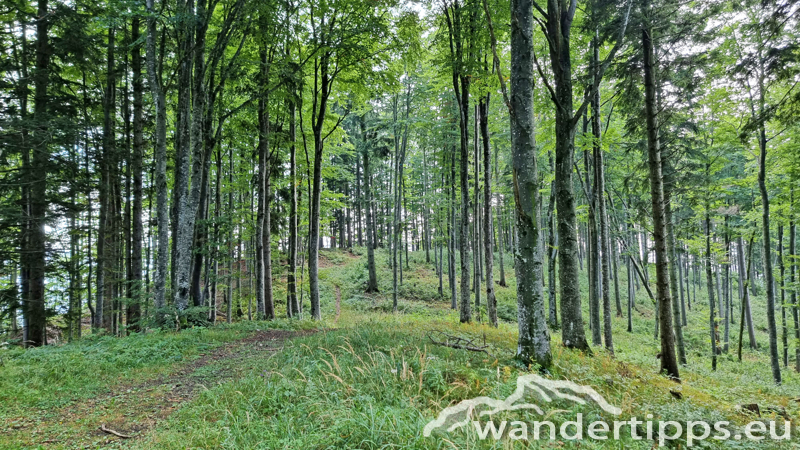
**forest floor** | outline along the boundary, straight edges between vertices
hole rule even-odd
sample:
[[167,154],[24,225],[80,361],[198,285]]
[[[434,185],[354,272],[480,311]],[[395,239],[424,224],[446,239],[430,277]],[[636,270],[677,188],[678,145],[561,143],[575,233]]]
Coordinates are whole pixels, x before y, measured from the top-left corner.
[[155,367],[152,372],[145,371],[133,379],[125,377],[87,398],[68,400],[64,406],[53,408],[29,408],[16,417],[3,417],[8,420],[0,427],[0,443],[9,447],[100,448],[115,448],[126,443],[126,439],[135,439],[144,435],[157,424],[168,417],[185,403],[195,397],[200,390],[232,380],[242,375],[249,358],[267,358],[281,349],[287,339],[312,334],[315,330],[256,329],[247,333],[246,337],[229,342],[212,340],[202,343],[210,347],[189,361],[173,364],[162,371]]
[[[29,351],[0,349],[0,421],[0,448],[137,448],[160,449],[209,448],[319,449],[336,448],[526,448],[528,441],[477,441],[474,433],[460,432],[423,437],[421,429],[445,407],[479,395],[503,399],[515,389],[517,376],[530,372],[513,359],[516,340],[514,278],[509,259],[505,261],[509,287],[497,287],[500,328],[494,329],[478,323],[460,325],[446,298],[437,297],[438,279],[432,265],[424,262],[424,253],[412,253],[400,292],[400,314],[391,314],[391,275],[384,252],[377,252],[381,294],[364,295],[365,257],[348,252],[324,251],[320,274],[324,322],[278,320],[271,322],[240,322],[174,332],[155,332],[123,338],[90,337],[72,344]],[[628,416],[653,415],[664,420],[727,420],[738,427],[752,420],[800,417],[800,376],[785,368],[783,386],[772,385],[766,352],[765,313],[758,314],[764,299],[754,300],[760,351],[745,349],[742,364],[736,360],[733,342],[729,353],[719,356],[719,369],[712,373],[707,352],[707,307],[699,296],[690,314],[686,337],[689,364],[681,368],[683,383],[677,384],[658,374],[658,342],[653,339],[653,309],[644,292],[638,293],[633,333],[626,332],[626,318],[614,318],[615,356],[596,346],[591,356],[563,349],[558,331],[551,332],[555,363],[550,376],[591,386]],[[609,416],[597,407],[556,402],[548,418],[559,424],[583,412],[586,422]],[[485,343],[491,355],[435,345],[430,338],[440,332]],[[703,442],[710,448],[797,448],[797,435],[792,442]],[[542,448],[605,448],[602,442],[542,441]],[[613,448],[652,448],[654,441],[637,441],[628,436]],[[274,298],[285,299],[285,285],[278,280]],[[746,409],[749,404],[758,404],[761,418]],[[738,326],[732,326],[731,337],[738,336]]]

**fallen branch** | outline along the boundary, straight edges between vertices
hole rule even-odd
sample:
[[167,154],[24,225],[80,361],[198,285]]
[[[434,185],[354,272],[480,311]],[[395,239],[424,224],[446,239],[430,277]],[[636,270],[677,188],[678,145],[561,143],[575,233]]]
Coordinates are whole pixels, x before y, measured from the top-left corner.
[[[437,345],[444,346],[449,348],[466,350],[476,352],[481,352],[493,357],[495,356],[487,350],[488,345],[478,346],[471,345],[475,339],[467,340],[467,339],[449,335],[440,331],[438,333],[446,337],[446,341],[437,341],[432,336],[428,336],[431,342]],[[452,338],[456,342],[449,342]]]
[[112,429],[107,428],[104,424],[101,424],[100,429],[100,430],[109,434],[111,434],[124,439],[128,439],[133,437],[133,436],[120,433]]

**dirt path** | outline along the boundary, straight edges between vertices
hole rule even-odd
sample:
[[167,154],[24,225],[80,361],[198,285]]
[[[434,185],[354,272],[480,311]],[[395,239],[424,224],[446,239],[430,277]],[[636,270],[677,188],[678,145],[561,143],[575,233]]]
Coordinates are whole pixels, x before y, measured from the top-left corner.
[[[136,384],[122,384],[111,387],[111,391],[93,398],[74,401],[64,407],[51,411],[45,410],[33,411],[20,423],[5,431],[21,446],[40,446],[44,448],[120,448],[142,436],[196,395],[202,389],[234,379],[246,369],[247,364],[226,364],[232,361],[255,357],[265,357],[281,350],[285,340],[314,333],[313,331],[264,330],[255,333],[243,339],[217,347],[186,364],[178,366],[164,375]],[[112,433],[131,437],[127,440]],[[101,427],[111,431],[102,431]]]

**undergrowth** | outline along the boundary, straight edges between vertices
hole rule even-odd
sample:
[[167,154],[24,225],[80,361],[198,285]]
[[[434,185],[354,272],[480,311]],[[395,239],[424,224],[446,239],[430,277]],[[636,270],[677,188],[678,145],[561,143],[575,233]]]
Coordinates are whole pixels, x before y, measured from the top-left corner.
[[[451,306],[445,265],[442,296],[434,266],[425,262],[423,252],[411,253],[399,294],[398,314],[392,314],[391,275],[385,250],[376,252],[380,293],[364,294],[367,273],[365,251],[357,248],[351,252],[323,251],[320,276],[323,323],[287,321],[251,322],[173,332],[156,332],[124,338],[89,337],[72,344],[29,351],[4,350],[5,365],[0,372],[0,401],[18,413],[27,409],[53,407],[96,395],[99,391],[128,380],[152,377],[190,360],[210,348],[245,337],[262,328],[316,328],[317,333],[284,341],[282,349],[265,357],[261,354],[216,362],[202,370],[207,374],[235,372],[237,377],[205,386],[194,399],[140,439],[129,441],[130,446],[145,448],[381,449],[386,448],[525,448],[527,441],[478,441],[473,428],[422,437],[422,428],[446,407],[474,397],[506,398],[515,388],[517,377],[531,372],[513,358],[516,346],[516,302],[512,261],[506,260],[507,287],[496,286],[500,326],[496,329],[477,323],[461,325]],[[733,341],[729,353],[720,356],[718,371],[710,371],[707,308],[701,294],[688,313],[689,327],[685,330],[688,364],[681,367],[682,384],[677,384],[658,374],[659,343],[653,336],[654,306],[642,289],[637,294],[632,333],[626,332],[627,318],[613,318],[615,355],[595,346],[591,356],[562,348],[559,330],[550,330],[555,363],[546,376],[592,386],[610,403],[621,408],[623,418],[652,416],[658,421],[727,420],[739,427],[754,419],[740,405],[759,403],[764,420],[778,418],[777,414],[800,415],[796,399],[800,378],[790,370],[784,370],[784,385],[773,385],[766,350],[764,299],[754,298],[754,313],[760,350],[749,350],[746,339],[742,363],[736,360]],[[557,402],[547,405],[548,420],[560,425],[582,412],[585,424],[598,419],[615,419],[592,404]],[[635,441],[625,432],[618,443],[595,441],[530,443],[547,448],[652,448],[653,440]],[[434,344],[428,336],[439,331],[485,342],[489,354],[449,348]],[[741,441],[705,442],[701,444],[713,448],[779,448],[778,444]],[[498,417],[531,422],[542,418],[523,411]],[[738,335],[738,324],[731,327],[731,338]],[[338,289],[341,314],[335,315]],[[586,293],[586,279],[581,277],[582,289]]]

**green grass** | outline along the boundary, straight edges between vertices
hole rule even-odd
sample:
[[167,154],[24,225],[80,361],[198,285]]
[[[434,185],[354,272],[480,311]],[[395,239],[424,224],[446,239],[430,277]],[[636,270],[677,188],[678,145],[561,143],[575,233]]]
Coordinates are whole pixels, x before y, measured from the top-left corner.
[[[377,253],[381,294],[365,295],[366,261],[360,248],[353,253],[324,251],[320,275],[323,324],[285,321],[246,323],[173,333],[165,332],[118,339],[103,337],[52,348],[2,353],[6,364],[0,375],[0,401],[15,405],[0,414],[1,419],[44,408],[77,404],[117,386],[171,372],[210,349],[252,334],[256,329],[320,326],[319,333],[284,341],[282,350],[265,355],[253,343],[244,344],[233,357],[217,359],[190,374],[204,386],[197,395],[151,428],[141,429],[142,438],[124,442],[105,436],[99,444],[158,449],[209,448],[319,449],[448,448],[525,448],[527,443],[508,440],[478,442],[473,432],[457,432],[422,438],[422,428],[445,407],[476,396],[506,397],[515,389],[517,376],[529,373],[513,359],[516,342],[516,323],[502,321],[498,330],[479,324],[459,325],[457,313],[450,311],[446,275],[444,299],[438,296],[438,280],[432,265],[424,264],[424,252],[413,253],[404,275],[399,314],[391,314],[391,275],[384,250]],[[637,299],[633,333],[626,332],[626,318],[614,318],[615,358],[596,347],[592,356],[563,349],[558,331],[551,332],[554,361],[550,376],[592,386],[627,417],[651,415],[666,420],[727,420],[739,426],[753,419],[736,406],[749,403],[784,408],[793,419],[800,415],[797,398],[800,378],[790,370],[784,370],[784,385],[773,385],[766,350],[764,298],[753,299],[760,351],[744,350],[743,363],[736,361],[734,352],[721,356],[717,372],[710,371],[707,312],[702,296],[689,315],[690,326],[686,331],[688,365],[680,368],[683,381],[679,386],[657,373],[659,344],[653,337],[654,310],[643,289]],[[433,329],[486,340],[494,356],[433,345],[427,336]],[[546,408],[560,410],[547,419],[559,424],[583,412],[585,423],[609,416],[597,407],[560,402]],[[512,261],[506,259],[507,288],[496,288],[501,318],[513,319],[516,310]],[[634,441],[624,435],[622,442],[553,443],[552,448],[651,448],[653,441]],[[775,443],[732,442],[705,444],[713,448],[779,448]],[[542,420],[526,413],[513,413],[508,420]],[[94,415],[82,422],[74,419],[69,425],[88,430]],[[336,287],[341,294],[341,314],[336,316]],[[14,448],[0,433],[0,446]],[[282,299],[284,286],[278,285],[275,298]],[[682,392],[683,400],[676,400],[669,390]],[[581,277],[582,289],[586,293],[586,278]]]

